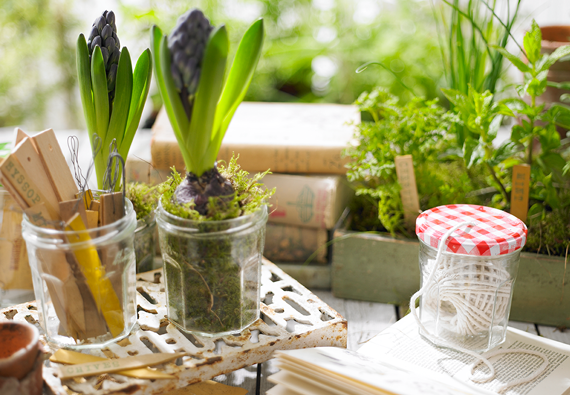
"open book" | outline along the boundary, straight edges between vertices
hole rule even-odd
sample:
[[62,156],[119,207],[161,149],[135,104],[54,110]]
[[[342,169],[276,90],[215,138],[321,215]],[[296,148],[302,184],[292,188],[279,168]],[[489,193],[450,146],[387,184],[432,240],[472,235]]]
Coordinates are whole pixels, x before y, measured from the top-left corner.
[[[348,394],[353,395],[379,394],[402,395],[495,394],[505,382],[530,375],[542,362],[541,358],[526,354],[507,354],[490,359],[496,369],[496,378],[486,384],[477,384],[470,380],[473,357],[454,350],[437,347],[421,338],[416,325],[411,316],[407,316],[373,338],[356,352],[335,348],[322,348],[276,352],[280,372],[269,377],[270,381],[279,384],[267,392],[268,395],[303,395]],[[510,395],[570,395],[570,346],[508,327],[506,341],[499,348],[524,348],[543,352],[548,356],[549,364],[545,372],[535,380],[509,389],[503,394]],[[487,373],[487,368],[481,364],[474,376]]]

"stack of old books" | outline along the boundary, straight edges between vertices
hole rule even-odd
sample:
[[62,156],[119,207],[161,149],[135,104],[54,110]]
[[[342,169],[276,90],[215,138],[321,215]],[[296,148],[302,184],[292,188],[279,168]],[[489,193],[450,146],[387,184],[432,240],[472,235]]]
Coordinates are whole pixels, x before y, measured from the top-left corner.
[[[346,159],[341,156],[353,136],[355,123],[360,122],[360,115],[356,106],[327,104],[266,103],[245,102],[240,105],[224,138],[218,160],[229,162],[233,155],[239,156],[238,164],[251,174],[268,170],[272,172],[263,179],[267,187],[277,189],[272,199],[268,223],[264,255],[269,259],[286,267],[295,273],[305,269],[300,265],[310,258],[313,264],[325,266],[330,258],[327,245],[334,227],[354,194],[346,181]],[[167,178],[170,167],[174,166],[179,171],[184,171],[184,163],[166,113],[162,109],[154,125],[150,150],[151,164],[129,157],[127,174],[131,180],[159,183]],[[300,274],[309,286],[327,286],[328,277]]]

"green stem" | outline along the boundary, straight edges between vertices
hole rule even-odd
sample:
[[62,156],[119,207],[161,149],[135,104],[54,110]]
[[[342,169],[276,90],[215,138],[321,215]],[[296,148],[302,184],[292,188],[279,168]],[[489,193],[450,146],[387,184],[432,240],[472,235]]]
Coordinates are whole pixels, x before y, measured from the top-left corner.
[[504,186],[497,176],[493,168],[489,163],[490,162],[485,162],[487,165],[493,178],[495,181],[499,186],[504,199],[507,205],[509,201],[508,194],[505,187]]
[[[529,117],[531,129],[531,136],[528,147],[528,156],[527,163],[532,166],[532,154],[534,138],[534,117]],[[536,97],[532,95],[531,96],[531,104],[532,108],[535,108],[535,104]]]

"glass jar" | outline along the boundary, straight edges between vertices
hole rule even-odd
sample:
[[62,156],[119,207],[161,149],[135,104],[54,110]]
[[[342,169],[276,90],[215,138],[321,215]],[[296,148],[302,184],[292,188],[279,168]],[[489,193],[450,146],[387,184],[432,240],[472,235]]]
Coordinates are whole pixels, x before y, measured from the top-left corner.
[[[526,240],[526,226],[518,218],[499,210],[483,206],[461,205],[450,205],[427,210],[418,217],[416,231],[420,240],[419,260],[421,273],[420,333],[423,337],[440,346],[454,346],[478,352],[485,352],[504,342],[507,328],[513,292],[519,264],[521,249]],[[445,233],[454,226],[465,222],[449,235],[438,260],[438,248]]]
[[241,331],[256,321],[260,315],[260,295],[261,265],[265,234],[265,226],[268,215],[266,206],[250,215],[224,221],[194,221],[180,218],[165,211],[159,201],[157,212],[160,247],[162,252],[169,320],[182,330],[206,336],[220,336]]
[[26,241],[37,303],[40,324],[43,328],[49,341],[60,347],[66,347],[76,349],[99,348],[125,337],[129,334],[136,322],[136,283],[134,243],[134,233],[136,225],[136,216],[130,201],[126,199],[125,216],[111,224],[82,231],[67,231],[35,226],[24,216],[22,231]]
[[6,190],[0,189],[0,276],[0,308],[27,302],[34,300],[34,295],[31,271],[28,262],[26,247],[21,231],[22,213],[20,208]]
[[155,263],[156,247],[156,241],[155,237],[156,233],[156,226],[155,213],[153,212],[141,219],[137,220],[137,226],[135,232],[135,237],[134,241],[136,260],[136,269],[137,273],[149,271],[159,267]]

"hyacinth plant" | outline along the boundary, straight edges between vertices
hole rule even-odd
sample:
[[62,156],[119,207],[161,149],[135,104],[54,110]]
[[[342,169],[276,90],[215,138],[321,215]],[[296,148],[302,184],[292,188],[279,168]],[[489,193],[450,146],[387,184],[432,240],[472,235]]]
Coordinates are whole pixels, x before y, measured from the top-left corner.
[[156,25],[152,28],[151,43],[155,72],[163,102],[186,165],[186,177],[177,188],[174,195],[177,204],[191,207],[202,215],[207,215],[212,199],[220,199],[225,202],[235,200],[235,190],[231,182],[221,175],[216,166],[216,160],[224,135],[237,108],[243,99],[250,84],[261,53],[264,34],[263,20],[259,19],[252,24],[242,38],[226,78],[226,66],[229,48],[228,34],[224,24],[214,28],[201,11],[194,8],[181,16],[170,35],[166,37]]
[[[126,47],[121,48],[113,11],[106,11],[94,21],[87,41],[83,34],[79,35],[77,42],[77,68],[82,105],[92,148],[98,188],[104,189],[104,178],[110,152],[109,146],[116,144],[117,151],[125,161],[138,127],[146,99],[148,95],[152,72],[152,61],[149,49],[145,50],[139,58],[133,72],[130,54]],[[116,191],[121,188],[121,183],[117,182],[115,186]]]

